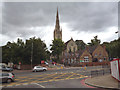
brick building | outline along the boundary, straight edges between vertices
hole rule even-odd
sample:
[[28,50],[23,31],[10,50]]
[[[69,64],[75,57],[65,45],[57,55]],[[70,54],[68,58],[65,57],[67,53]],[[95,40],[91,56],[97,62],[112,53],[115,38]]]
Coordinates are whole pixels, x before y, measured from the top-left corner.
[[68,53],[70,52],[64,52],[64,61],[67,63],[74,63],[89,62],[99,62],[108,61],[108,54],[105,48],[105,46],[97,45],[95,46],[88,46],[83,50],[79,50],[74,52]]

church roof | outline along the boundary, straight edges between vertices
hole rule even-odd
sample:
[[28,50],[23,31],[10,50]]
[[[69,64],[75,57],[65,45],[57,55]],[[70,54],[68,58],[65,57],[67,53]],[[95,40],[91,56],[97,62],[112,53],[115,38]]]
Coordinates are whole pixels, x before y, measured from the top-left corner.
[[65,43],[67,45],[71,40],[74,41],[72,37],[70,37],[72,38]]

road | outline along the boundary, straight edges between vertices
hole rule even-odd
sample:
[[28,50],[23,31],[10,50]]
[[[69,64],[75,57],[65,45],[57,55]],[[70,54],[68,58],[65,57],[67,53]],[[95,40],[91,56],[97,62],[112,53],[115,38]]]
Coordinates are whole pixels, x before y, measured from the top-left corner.
[[15,73],[16,77],[15,82],[9,83],[10,84],[6,83],[3,83],[2,88],[94,88],[84,84],[84,79],[89,77],[90,75],[90,71],[95,69],[98,68],[96,69],[101,69],[101,67],[87,67],[87,69],[81,68],[69,68],[65,69],[49,70],[44,72],[40,72],[24,71],[25,72],[20,71],[16,72],[12,71]]

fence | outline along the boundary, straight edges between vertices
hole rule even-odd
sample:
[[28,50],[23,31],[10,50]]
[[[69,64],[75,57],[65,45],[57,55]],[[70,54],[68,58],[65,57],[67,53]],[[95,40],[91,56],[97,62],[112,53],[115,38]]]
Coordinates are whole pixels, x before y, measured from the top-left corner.
[[71,66],[78,67],[91,66],[98,66],[102,65],[104,67],[109,67],[110,66],[110,62],[108,61],[104,62],[85,62],[75,63],[71,63],[67,64],[69,63],[64,63],[65,66]]
[[109,68],[105,68],[107,69],[97,70],[91,71],[91,77],[100,76],[101,75],[110,74],[111,73],[111,69]]

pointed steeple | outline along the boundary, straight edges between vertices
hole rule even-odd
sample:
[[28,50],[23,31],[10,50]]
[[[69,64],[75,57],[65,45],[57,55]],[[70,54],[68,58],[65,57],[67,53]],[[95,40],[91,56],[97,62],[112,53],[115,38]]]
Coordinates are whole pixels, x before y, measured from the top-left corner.
[[61,39],[62,41],[62,29],[60,28],[59,17],[58,11],[58,7],[57,7],[56,20],[56,22],[54,32],[54,39]]
[[58,10],[58,6],[57,8],[57,12],[56,19],[56,23],[55,27],[58,31],[60,27],[59,22],[59,17]]

